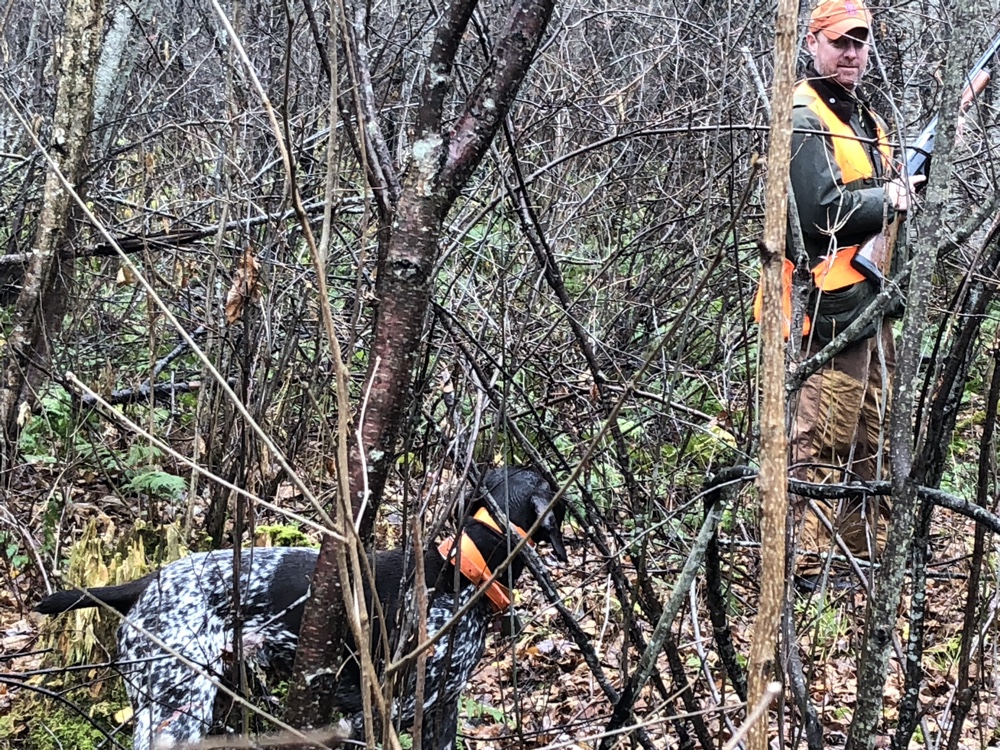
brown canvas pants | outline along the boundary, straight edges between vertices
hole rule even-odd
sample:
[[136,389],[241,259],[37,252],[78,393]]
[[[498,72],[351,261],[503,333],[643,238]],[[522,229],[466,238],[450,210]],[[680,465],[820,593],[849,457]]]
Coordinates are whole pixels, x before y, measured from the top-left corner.
[[[791,473],[794,478],[819,483],[847,483],[886,478],[888,471],[887,402],[895,359],[891,323],[885,321],[879,335],[851,345],[807,380],[799,393],[793,417],[791,443]],[[859,494],[855,497],[829,501],[815,501],[851,553],[860,559],[874,560],[885,546],[889,505],[886,499]],[[793,495],[797,528],[801,529],[797,543],[796,574],[817,575],[823,568],[823,553],[839,552],[827,527],[809,507],[808,499]]]

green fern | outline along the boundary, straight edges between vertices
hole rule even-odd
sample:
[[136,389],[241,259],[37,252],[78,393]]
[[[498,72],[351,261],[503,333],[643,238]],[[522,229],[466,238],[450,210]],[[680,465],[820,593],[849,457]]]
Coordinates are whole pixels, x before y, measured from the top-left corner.
[[129,479],[123,487],[124,491],[140,493],[169,500],[180,500],[188,486],[188,482],[185,478],[157,469],[149,469],[137,473]]

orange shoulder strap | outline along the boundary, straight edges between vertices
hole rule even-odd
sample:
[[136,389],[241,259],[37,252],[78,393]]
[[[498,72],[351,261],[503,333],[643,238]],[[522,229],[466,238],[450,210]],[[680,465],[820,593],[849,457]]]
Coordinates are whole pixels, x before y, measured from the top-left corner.
[[[473,519],[481,523],[503,535],[504,531],[491,515],[485,507],[482,507],[474,514]],[[512,523],[509,525],[523,538],[527,538],[527,533],[524,529]],[[527,543],[532,547],[536,544],[529,537]]]
[[[459,537],[460,543],[458,555],[453,554],[455,546],[454,538],[450,537],[439,544],[439,551],[445,559],[454,564],[458,559],[461,574],[478,586],[490,578],[492,574],[481,552],[470,537],[463,532]],[[505,612],[511,607],[510,591],[498,581],[494,581],[486,587],[485,594],[497,612]],[[503,535],[504,531],[485,508],[480,508],[472,518]],[[527,538],[527,534],[521,527],[510,524],[523,538]],[[534,546],[534,542],[528,537],[528,544]]]
[[[454,538],[450,537],[443,541],[438,549],[444,558],[453,564],[458,561],[460,565],[460,572],[477,586],[492,577],[492,573],[481,553],[472,540],[464,532],[460,537],[460,550],[458,556],[454,555]],[[510,591],[498,581],[494,580],[485,590],[485,594],[497,612],[507,611],[511,605]]]

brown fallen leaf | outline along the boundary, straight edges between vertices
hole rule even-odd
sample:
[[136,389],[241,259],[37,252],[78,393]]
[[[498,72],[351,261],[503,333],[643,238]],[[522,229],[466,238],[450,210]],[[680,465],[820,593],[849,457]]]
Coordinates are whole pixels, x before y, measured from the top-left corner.
[[229,325],[234,324],[242,315],[244,307],[247,302],[257,302],[260,297],[258,286],[260,267],[253,254],[251,249],[247,248],[239,264],[231,287],[227,295],[225,307],[226,320]]

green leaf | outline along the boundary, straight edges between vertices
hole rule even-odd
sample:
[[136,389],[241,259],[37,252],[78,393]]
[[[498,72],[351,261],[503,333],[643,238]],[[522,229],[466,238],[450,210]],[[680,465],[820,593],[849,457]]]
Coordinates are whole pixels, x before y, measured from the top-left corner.
[[137,473],[122,488],[127,491],[141,493],[172,500],[180,500],[188,485],[185,478],[163,471],[154,469]]

